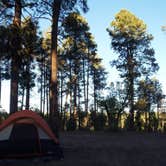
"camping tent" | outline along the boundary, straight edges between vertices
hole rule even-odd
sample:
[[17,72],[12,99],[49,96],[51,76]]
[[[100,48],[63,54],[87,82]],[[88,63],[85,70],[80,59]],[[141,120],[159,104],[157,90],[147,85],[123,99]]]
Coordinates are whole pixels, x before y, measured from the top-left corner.
[[60,147],[58,139],[56,137],[51,130],[46,122],[39,115],[32,111],[26,110],[22,111],[19,111],[9,116],[0,126],[0,158],[6,158],[27,157],[34,156],[51,155],[55,155],[56,157],[61,158],[62,156],[62,151]]

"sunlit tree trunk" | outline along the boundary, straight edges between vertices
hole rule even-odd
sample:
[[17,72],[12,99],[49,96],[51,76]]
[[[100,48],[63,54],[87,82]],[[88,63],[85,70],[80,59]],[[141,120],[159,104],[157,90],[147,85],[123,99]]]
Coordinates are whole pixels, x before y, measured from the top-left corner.
[[52,6],[53,4],[52,11],[52,23],[51,40],[51,70],[50,87],[50,124],[52,128],[57,136],[59,135],[59,119],[58,102],[58,79],[57,81],[58,65],[57,49],[57,45],[58,27],[58,21],[60,12],[61,0],[54,0]]
[[[21,43],[20,42],[20,38],[21,37],[17,36],[14,45],[15,43],[15,50],[13,50],[13,54],[16,54],[12,56],[11,63],[11,77],[10,94],[10,113],[13,113],[17,111],[18,107],[18,85],[19,69],[19,62],[20,57],[19,57],[17,48],[19,48]],[[15,10],[13,24],[15,27],[13,28],[19,29],[21,25],[21,8],[22,10],[21,0],[15,0]]]

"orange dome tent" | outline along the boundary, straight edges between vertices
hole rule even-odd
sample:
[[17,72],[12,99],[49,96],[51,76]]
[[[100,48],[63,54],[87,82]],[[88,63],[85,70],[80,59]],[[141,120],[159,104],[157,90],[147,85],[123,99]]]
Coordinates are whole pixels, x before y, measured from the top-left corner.
[[0,158],[8,158],[37,156],[48,155],[55,155],[55,157],[60,158],[63,156],[62,153],[58,140],[49,127],[45,120],[36,113],[32,111],[26,110],[22,111],[19,111],[9,116],[9,118],[4,121],[0,126]]

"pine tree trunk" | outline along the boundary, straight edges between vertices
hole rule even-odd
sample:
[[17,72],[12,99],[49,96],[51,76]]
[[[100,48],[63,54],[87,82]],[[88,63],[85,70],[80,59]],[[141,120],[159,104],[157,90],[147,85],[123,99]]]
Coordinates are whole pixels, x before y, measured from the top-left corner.
[[[47,117],[49,117],[49,107],[50,109],[49,103],[50,105],[49,100],[49,81],[47,77],[47,81],[46,92],[46,102],[47,100],[46,105],[47,109],[46,110]],[[49,75],[49,70],[46,66],[46,72],[47,74],[45,75]]]
[[148,113],[146,109],[145,114],[145,131],[148,131]]
[[157,115],[158,123],[157,130],[160,129],[160,115],[159,108],[159,104],[157,104]]
[[[65,129],[66,121],[67,120],[66,116],[66,112],[68,112],[68,103],[67,105],[68,101],[68,98],[70,93],[68,92],[66,93],[65,106],[64,113],[63,118],[64,116],[63,123],[63,129]],[[71,115],[70,113],[70,117],[71,119]]]
[[57,81],[58,65],[57,49],[57,45],[58,27],[58,23],[59,15],[60,11],[61,1],[54,0],[52,8],[52,23],[51,40],[51,70],[50,87],[50,124],[53,130],[58,137],[59,135],[59,119],[58,102],[58,79]]
[[40,83],[40,111],[43,112],[42,108],[42,104],[43,92],[43,84],[42,86],[43,79],[42,70],[41,73],[40,80],[41,78]]
[[25,109],[23,108],[24,106],[24,98],[25,92],[25,88],[23,88],[22,91],[22,95],[21,106],[21,110]]
[[87,97],[86,92],[86,86],[85,73],[85,59],[83,59],[83,83],[84,97],[84,103],[86,113],[87,111],[87,98],[86,95]]
[[[88,63],[87,76],[87,81],[86,92],[87,96],[86,101],[86,111],[90,110],[89,109],[89,72],[90,68]],[[88,54],[88,56],[89,56],[89,55]],[[88,58],[89,60],[89,57]]]
[[61,98],[60,104],[61,118],[62,120],[63,116],[63,75],[61,70],[61,84],[60,89],[61,87],[60,93],[61,91],[60,96],[60,100]]
[[[1,106],[1,88],[2,84],[1,86],[2,83],[1,72],[1,66],[0,67],[0,108]],[[1,62],[0,60],[0,66],[1,64]]]
[[[15,45],[15,50],[13,50],[13,53],[16,54],[12,56],[11,63],[11,77],[10,94],[10,113],[13,113],[17,111],[18,107],[18,86],[19,70],[19,66],[20,56],[19,58],[17,47],[19,50],[21,42],[20,41],[20,37],[18,36],[16,36]],[[21,25],[21,8],[22,10],[21,0],[15,0],[15,13],[14,17],[13,24],[17,30],[18,29],[19,29]],[[15,33],[14,35],[16,35]]]
[[132,77],[130,80],[129,91],[130,95],[128,96],[130,96],[129,101],[130,111],[129,109],[130,115],[130,130],[134,130],[134,81]]
[[94,111],[96,112],[97,111],[96,102],[96,92],[95,79],[96,75],[95,77],[95,72],[94,70],[93,79],[95,80],[93,82],[94,86],[93,84],[94,88],[94,93],[93,91],[94,95]]
[[48,118],[49,116],[49,87],[47,87],[47,111],[46,112]]
[[74,74],[75,78],[74,79],[74,92],[73,90],[74,94],[73,92],[74,97],[73,95],[74,99],[73,97],[74,101],[72,102],[74,102],[74,106],[73,115],[75,117],[77,110],[77,92],[78,84],[77,86],[78,79],[77,81],[78,77],[77,79],[78,75],[77,70],[77,62],[75,62],[74,70]]
[[25,109],[28,110],[29,110],[30,104],[30,62],[27,62],[26,69],[27,76],[26,85],[26,102]]
[[129,108],[130,118],[130,122],[129,126],[130,124],[129,128],[130,130],[134,130],[134,65],[133,54],[131,49],[129,45],[128,51],[127,49],[128,53],[128,61],[127,59],[128,67],[128,74],[129,72],[128,77],[129,87],[127,88],[129,88],[128,92],[129,96],[129,104],[130,110]]
[[45,112],[46,103],[46,99],[47,93],[46,95],[47,81],[47,74],[46,63],[45,65],[46,61],[43,65],[44,65],[44,81],[43,94],[43,115]]
[[19,71],[18,67],[18,63],[16,57],[14,57],[12,58],[11,67],[11,78],[10,93],[10,113],[13,113],[17,111],[18,109],[18,74],[19,76],[18,71],[19,73],[18,69]]
[[72,115],[72,69],[71,60],[70,62],[70,78],[69,79],[70,81],[69,86],[70,84],[69,88],[70,102],[70,119]]

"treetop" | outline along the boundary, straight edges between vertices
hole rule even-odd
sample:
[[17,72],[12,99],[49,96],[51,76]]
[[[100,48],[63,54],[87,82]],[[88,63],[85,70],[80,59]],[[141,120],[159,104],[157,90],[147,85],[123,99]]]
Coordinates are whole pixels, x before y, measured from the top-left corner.
[[116,14],[115,18],[116,19],[111,22],[111,26],[113,29],[113,31],[112,32],[116,34],[123,33],[123,34],[129,36],[127,37],[132,37],[136,38],[140,36],[146,32],[146,24],[142,21],[144,20],[142,20],[137,17],[132,13],[129,11],[125,9],[123,9],[118,13]]

